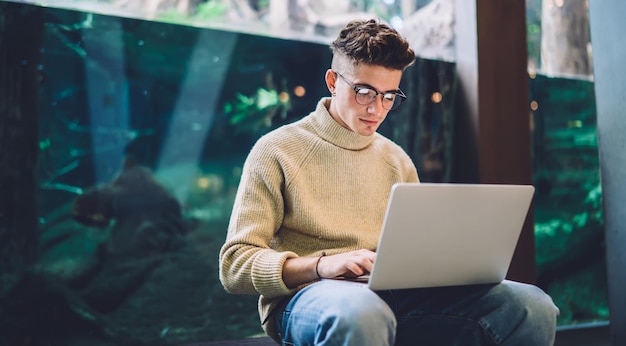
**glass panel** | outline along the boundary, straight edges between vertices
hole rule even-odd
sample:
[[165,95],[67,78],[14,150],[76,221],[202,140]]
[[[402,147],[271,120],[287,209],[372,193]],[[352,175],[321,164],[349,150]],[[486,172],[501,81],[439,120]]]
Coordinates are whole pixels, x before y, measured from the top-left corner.
[[[263,336],[256,309],[256,296],[227,294],[218,280],[217,255],[224,238],[243,162],[252,145],[261,135],[281,125],[293,121],[313,110],[318,99],[328,94],[323,76],[331,61],[327,44],[285,39],[50,7],[45,9],[41,51],[39,109],[39,152],[37,176],[40,186],[38,201],[40,244],[36,265],[38,279],[46,277],[19,298],[41,297],[43,303],[35,309],[17,309],[25,315],[15,320],[15,340],[22,340],[26,328],[43,343],[83,344],[174,344]],[[420,59],[407,73],[400,87],[411,96],[381,130],[405,146],[420,168],[424,181],[444,181],[450,177],[451,133],[456,85],[453,63]],[[410,130],[423,125],[422,132]],[[424,142],[415,139],[426,135]]]
[[532,127],[533,176],[537,194],[534,202],[538,284],[552,296],[561,311],[558,321],[559,325],[564,325],[609,320],[608,307],[602,202],[597,143],[595,97],[592,76],[591,49],[587,0],[527,0],[528,41]]
[[594,87],[592,82],[578,79],[552,78],[537,74],[530,82],[533,113],[533,161],[536,195],[534,204],[538,284],[552,296],[561,311],[558,322],[562,325],[608,320],[608,307],[601,186],[598,160]]
[[[269,130],[307,114],[327,92],[323,76],[331,61],[327,45],[275,39],[247,34],[49,8],[46,15],[41,72],[44,78],[40,101],[40,159],[38,176],[44,188],[39,196],[42,239],[40,269],[66,288],[67,301],[50,300],[73,317],[48,338],[82,338],[84,346],[102,338],[116,344],[133,339],[146,344],[180,344],[186,342],[243,338],[262,334],[256,307],[257,296],[227,294],[219,282],[217,267],[218,251],[223,242],[243,162],[255,139]],[[46,312],[32,329],[48,331],[45,324],[55,325],[54,315]]]

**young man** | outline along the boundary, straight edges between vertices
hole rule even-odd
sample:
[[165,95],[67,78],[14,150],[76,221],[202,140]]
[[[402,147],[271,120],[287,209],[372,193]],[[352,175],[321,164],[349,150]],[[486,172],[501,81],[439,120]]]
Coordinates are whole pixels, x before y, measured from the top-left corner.
[[392,28],[375,20],[350,22],[331,45],[333,61],[324,78],[332,97],[320,100],[315,111],[298,121],[270,132],[258,141],[247,158],[231,217],[226,241],[220,252],[220,278],[228,293],[260,294],[259,310],[264,329],[275,340],[286,345],[492,345],[548,345],[553,344],[558,310],[547,295],[535,286],[506,281],[501,284],[384,291],[371,291],[361,284],[342,280],[319,280],[343,276],[355,277],[369,272],[376,258],[375,251],[391,187],[395,182],[419,182],[416,169],[410,158],[400,147],[376,132],[390,110],[397,108],[405,97],[399,86],[404,69],[414,62],[415,54],[406,41]]

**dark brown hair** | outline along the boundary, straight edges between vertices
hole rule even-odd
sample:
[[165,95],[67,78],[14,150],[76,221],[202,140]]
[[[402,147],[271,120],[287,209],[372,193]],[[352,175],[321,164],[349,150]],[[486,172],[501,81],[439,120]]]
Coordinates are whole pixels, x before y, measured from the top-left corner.
[[336,40],[331,43],[330,47],[334,55],[338,53],[342,54],[348,58],[355,66],[361,63],[380,66],[393,69],[402,70],[411,65],[415,60],[415,53],[409,46],[408,41],[404,38],[394,29],[388,25],[375,19],[368,20],[355,20],[348,23],[345,28],[341,30]]

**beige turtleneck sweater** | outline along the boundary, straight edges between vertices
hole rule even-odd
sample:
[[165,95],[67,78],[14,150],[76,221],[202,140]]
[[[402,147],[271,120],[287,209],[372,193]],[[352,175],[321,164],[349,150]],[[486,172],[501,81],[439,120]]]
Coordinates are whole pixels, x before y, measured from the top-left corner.
[[289,289],[282,280],[282,270],[285,259],[302,256],[320,256],[323,251],[330,255],[364,248],[372,250],[376,249],[382,223],[392,185],[397,182],[418,182],[416,167],[405,152],[397,145],[378,133],[370,136],[362,136],[343,127],[333,120],[327,109],[331,99],[325,98],[318,103],[315,111],[298,121],[281,127],[260,138],[251,151],[244,165],[242,176],[233,208],[226,240],[220,252],[220,280],[229,293],[260,294],[259,311],[266,333],[278,341],[271,312],[283,299],[293,295],[298,289]]

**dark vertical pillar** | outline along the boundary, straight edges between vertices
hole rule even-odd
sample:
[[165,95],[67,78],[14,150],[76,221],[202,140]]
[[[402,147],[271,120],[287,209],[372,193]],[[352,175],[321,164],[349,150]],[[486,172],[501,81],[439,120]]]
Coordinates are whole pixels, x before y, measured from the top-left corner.
[[[478,167],[477,181],[486,183],[532,184],[532,174],[530,144],[529,92],[527,65],[527,54],[525,4],[524,0],[503,1],[499,0],[455,0],[456,24],[457,64],[465,115],[461,114],[460,124],[465,119],[466,128],[461,128],[463,147],[457,147],[457,157],[464,157],[463,162],[456,162],[457,172],[455,176],[458,181],[470,181],[476,178],[474,167]],[[535,282],[534,216],[531,208],[522,232],[508,275],[510,279],[526,282]]]
[[606,239],[611,345],[626,345],[626,252],[626,209],[624,205],[626,201],[626,110],[626,65],[623,60],[626,55],[626,47],[623,36],[626,31],[626,22],[622,16],[626,11],[626,3],[622,0],[603,0],[601,1],[590,1],[590,22],[596,99],[598,143],[603,196]]
[[42,8],[16,3],[0,2],[0,309],[3,300],[35,258],[37,247],[37,184],[35,179],[38,150],[38,77],[39,51],[43,27]]

